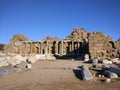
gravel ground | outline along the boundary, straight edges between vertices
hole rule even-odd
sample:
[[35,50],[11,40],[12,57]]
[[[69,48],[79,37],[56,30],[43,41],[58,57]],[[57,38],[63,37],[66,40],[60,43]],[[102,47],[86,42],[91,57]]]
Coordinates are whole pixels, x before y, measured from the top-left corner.
[[1,77],[0,78],[0,90],[120,90],[120,80],[115,81],[110,83],[101,83],[101,81],[96,80],[96,79],[92,81],[82,81],[80,77],[80,68],[77,67],[79,67],[83,64],[87,65],[91,65],[89,64],[82,63],[82,61],[68,60],[56,60],[54,61],[37,61],[36,63],[32,64],[32,69],[23,70],[19,72],[15,72],[5,76]]

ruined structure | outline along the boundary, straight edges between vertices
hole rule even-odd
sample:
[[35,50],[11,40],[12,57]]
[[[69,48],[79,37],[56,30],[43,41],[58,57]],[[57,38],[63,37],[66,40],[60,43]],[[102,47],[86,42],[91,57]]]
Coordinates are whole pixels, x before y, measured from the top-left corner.
[[91,57],[91,58],[100,57],[104,59],[105,58],[111,58],[120,57],[120,41],[116,41],[112,40],[112,38],[106,35],[105,35],[101,32],[92,32],[94,33],[90,33],[88,38],[89,42],[89,53]]
[[13,37],[7,45],[5,45],[3,49],[4,53],[11,53],[24,55],[27,54],[49,54],[57,56],[65,56],[80,57],[80,56],[85,54],[89,54],[91,58],[99,57],[104,58],[106,58],[111,57],[109,58],[116,57],[120,57],[120,40],[118,41],[113,41],[111,37],[107,36],[100,32],[97,32],[89,33],[85,30],[82,28],[83,29],[74,28],[73,32],[68,36],[67,35],[66,39],[62,39],[51,37],[49,36],[44,39],[40,41],[34,41],[29,39],[24,35],[14,35]]

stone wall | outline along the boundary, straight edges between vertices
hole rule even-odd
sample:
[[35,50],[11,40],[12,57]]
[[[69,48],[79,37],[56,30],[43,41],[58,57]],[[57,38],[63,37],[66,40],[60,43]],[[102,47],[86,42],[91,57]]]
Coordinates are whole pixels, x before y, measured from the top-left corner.
[[92,59],[93,58],[97,57],[104,58],[108,58],[119,57],[119,51],[118,53],[120,45],[117,41],[117,44],[114,40],[113,41],[111,37],[105,35],[101,32],[92,32],[94,33],[90,33],[88,38],[89,44],[89,53]]
[[[13,37],[7,45],[5,45],[3,49],[4,53],[17,53],[15,54],[23,53],[24,49],[25,49],[25,45],[23,45],[25,44],[21,45],[22,43],[20,42],[25,41],[30,41],[29,37],[28,39],[24,34],[17,34],[19,35],[14,35]],[[23,46],[21,47],[18,46]]]
[[102,58],[107,58],[120,57],[120,40],[116,41],[112,40],[112,38],[103,34],[102,32],[96,32],[90,33],[86,31],[86,30],[82,28],[83,29],[74,28],[74,29],[70,34],[70,35],[65,38],[67,39],[60,39],[56,37],[52,37],[48,36],[42,40],[40,41],[33,41],[28,38],[24,35],[22,34],[14,35],[13,37],[7,45],[5,45],[3,49],[4,53],[23,54],[21,55],[28,54],[50,54],[64,56],[64,55],[71,56],[76,55],[74,56],[80,57],[82,55],[89,54],[91,58],[99,57]]
[[78,29],[79,28],[75,28],[74,27],[73,32],[72,31],[70,35],[65,38],[68,40],[80,40],[84,39],[88,37],[88,33],[84,28]]
[[0,44],[0,50],[3,50],[3,47],[6,45],[4,44]]

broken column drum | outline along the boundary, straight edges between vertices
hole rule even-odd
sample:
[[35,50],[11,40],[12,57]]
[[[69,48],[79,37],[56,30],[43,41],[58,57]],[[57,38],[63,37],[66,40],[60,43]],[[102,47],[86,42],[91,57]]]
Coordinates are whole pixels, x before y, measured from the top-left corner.
[[82,66],[81,68],[81,72],[83,80],[93,80],[93,77],[87,66]]

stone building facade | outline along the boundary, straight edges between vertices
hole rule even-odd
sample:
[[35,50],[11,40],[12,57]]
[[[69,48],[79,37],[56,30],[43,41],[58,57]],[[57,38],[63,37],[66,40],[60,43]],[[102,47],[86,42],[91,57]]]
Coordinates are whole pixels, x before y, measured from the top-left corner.
[[55,37],[49,37],[49,36],[44,39],[40,41],[35,41],[31,40],[24,35],[22,34],[18,35],[14,35],[13,37],[7,45],[5,45],[3,49],[4,53],[11,53],[24,55],[27,54],[50,54],[58,56],[69,56],[80,57],[80,56],[85,54],[89,54],[91,58],[99,57],[103,58],[112,57],[120,57],[120,40],[118,41],[116,41],[112,40],[112,38],[103,34],[104,33],[98,32],[88,33],[87,31],[82,28],[83,29],[74,28],[73,32],[71,32],[71,34],[64,39],[59,39]]

